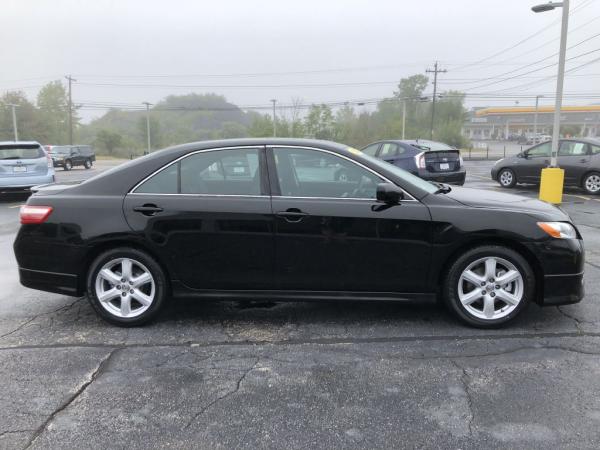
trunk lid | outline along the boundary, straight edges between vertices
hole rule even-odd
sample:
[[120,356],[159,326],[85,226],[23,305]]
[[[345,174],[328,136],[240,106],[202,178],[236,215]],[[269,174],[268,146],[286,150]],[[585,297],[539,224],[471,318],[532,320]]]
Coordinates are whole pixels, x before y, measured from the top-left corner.
[[431,172],[450,172],[459,170],[461,165],[460,156],[460,152],[457,150],[430,150],[424,152],[423,157],[424,155],[425,165],[426,169]]

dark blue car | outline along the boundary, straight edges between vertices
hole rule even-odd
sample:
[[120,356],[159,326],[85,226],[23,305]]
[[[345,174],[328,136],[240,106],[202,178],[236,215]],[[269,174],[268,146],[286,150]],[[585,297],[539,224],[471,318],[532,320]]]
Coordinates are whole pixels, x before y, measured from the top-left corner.
[[[466,173],[459,150],[443,143],[420,139],[416,140],[386,140],[373,143],[363,148],[362,152],[386,161],[426,180],[460,185],[464,184]],[[340,170],[335,177],[339,179],[351,179],[353,174],[348,174]]]

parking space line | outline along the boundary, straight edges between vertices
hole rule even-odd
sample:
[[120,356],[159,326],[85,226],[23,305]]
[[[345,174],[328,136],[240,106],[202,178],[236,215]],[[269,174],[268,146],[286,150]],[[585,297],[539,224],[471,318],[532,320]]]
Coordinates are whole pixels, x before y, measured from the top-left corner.
[[23,206],[23,204],[19,204],[15,205],[11,205],[7,207],[9,208],[21,208],[19,207]]

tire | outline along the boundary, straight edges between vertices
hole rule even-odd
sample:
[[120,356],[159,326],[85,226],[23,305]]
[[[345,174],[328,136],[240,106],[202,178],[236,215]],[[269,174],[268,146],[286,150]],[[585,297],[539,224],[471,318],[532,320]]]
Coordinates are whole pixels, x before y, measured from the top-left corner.
[[505,188],[513,188],[517,183],[516,175],[512,170],[507,168],[504,168],[499,171],[497,176],[497,180],[500,185]]
[[600,193],[600,172],[592,172],[585,175],[582,181],[582,187],[587,193],[592,195],[596,195]]
[[[101,318],[112,324],[123,327],[130,327],[142,325],[154,319],[166,302],[167,294],[167,282],[165,274],[161,267],[151,256],[137,249],[123,247],[110,250],[99,255],[92,263],[89,268],[86,286],[88,299],[95,310]],[[129,263],[131,264],[131,276],[123,275]],[[139,276],[145,276],[140,281]],[[104,296],[103,302],[99,299]],[[139,285],[135,282],[137,277]],[[101,270],[104,275],[100,275]]]
[[71,160],[66,160],[64,163],[63,167],[65,171],[69,171],[71,170],[73,166]]
[[86,159],[84,162],[84,165],[85,169],[90,169],[92,167],[92,163],[90,159]]
[[[495,245],[485,245],[468,250],[457,258],[448,271],[443,285],[444,301],[451,311],[463,322],[476,328],[496,328],[511,321],[533,300],[535,292],[535,276],[530,265],[518,252],[506,247]],[[497,281],[501,276],[511,273],[516,274],[511,271],[516,272],[517,278],[505,284]],[[490,275],[492,264],[486,261],[495,260],[495,276]],[[490,282],[493,277],[494,282]]]

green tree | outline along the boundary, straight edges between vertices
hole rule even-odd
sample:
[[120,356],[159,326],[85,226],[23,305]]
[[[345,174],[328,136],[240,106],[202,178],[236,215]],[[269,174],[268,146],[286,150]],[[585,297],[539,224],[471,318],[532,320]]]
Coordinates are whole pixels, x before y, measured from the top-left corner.
[[[156,149],[161,148],[163,144],[162,139],[160,122],[152,112],[149,119],[150,127],[150,135],[151,145],[152,149]],[[147,120],[144,112],[144,117],[140,117],[138,120],[138,136],[142,143],[143,141],[143,148],[147,148]]]
[[254,137],[264,137],[273,136],[273,123],[272,118],[268,115],[264,115],[254,112],[252,115],[252,121],[248,131],[249,136]]
[[96,135],[95,141],[95,145],[101,148],[106,150],[109,155],[113,155],[115,149],[121,146],[123,139],[122,135],[118,133],[104,129],[99,131]]
[[44,125],[40,118],[39,112],[35,107],[27,98],[24,92],[18,91],[7,91],[0,99],[0,140],[13,140],[14,138],[12,115],[12,107],[8,106],[10,104],[17,104],[16,111],[18,135],[20,140],[37,140],[43,143],[47,143],[44,132]]
[[[54,144],[64,144],[68,143],[69,135],[69,120],[68,97],[67,92],[60,80],[56,80],[49,83],[42,87],[37,96],[37,104],[41,118],[45,126],[45,141]],[[75,131],[79,122],[79,120],[74,107],[73,118],[73,125]]]
[[306,134],[311,137],[318,139],[333,139],[334,133],[334,119],[332,111],[330,107],[324,104],[319,105],[311,105],[305,121]]

